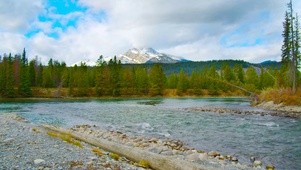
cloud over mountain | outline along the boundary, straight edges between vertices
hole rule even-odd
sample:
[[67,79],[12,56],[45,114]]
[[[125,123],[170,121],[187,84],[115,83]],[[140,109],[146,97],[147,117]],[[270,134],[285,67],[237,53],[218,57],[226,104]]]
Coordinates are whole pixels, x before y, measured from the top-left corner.
[[[86,0],[46,1],[38,0],[33,2],[28,0],[13,0],[8,2],[0,2],[0,16],[2,23],[0,27],[0,38],[7,44],[0,46],[0,54],[7,52],[20,53],[25,46],[29,54],[33,59],[37,54],[45,64],[51,58],[66,61],[68,65],[85,58],[95,62],[100,55],[112,57],[134,47],[152,47],[158,51],[179,56],[184,56],[191,60],[228,59],[242,59],[252,62],[260,62],[266,60],[280,60],[282,23],[287,2],[271,0],[260,1],[244,0],[218,0],[206,1],[184,0],[167,0],[163,1],[155,0],[137,0],[103,1]],[[294,1],[295,12],[301,13],[301,2]]]

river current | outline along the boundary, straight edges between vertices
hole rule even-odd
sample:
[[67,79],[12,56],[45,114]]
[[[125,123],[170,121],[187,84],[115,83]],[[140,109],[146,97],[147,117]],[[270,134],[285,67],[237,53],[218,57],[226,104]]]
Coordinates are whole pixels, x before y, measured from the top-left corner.
[[[275,165],[277,169],[301,169],[301,119],[296,119],[280,117],[253,115],[241,115],[226,113],[221,114],[215,113],[203,112],[185,111],[184,108],[199,107],[226,107],[231,109],[254,110],[263,111],[260,109],[251,107],[247,99],[241,98],[203,98],[201,99],[191,98],[185,99],[116,99],[112,100],[96,99],[90,100],[86,99],[76,100],[54,100],[50,99],[40,100],[0,100],[0,113],[16,113],[36,124],[45,124],[58,125],[64,127],[71,127],[75,125],[84,124],[96,125],[104,129],[108,129],[117,130],[132,135],[162,138],[163,139],[167,137],[176,140],[181,140],[189,147],[191,147],[208,152],[214,150],[219,152],[224,155],[235,155],[241,163],[250,164],[249,158],[253,156],[257,159],[263,161],[264,165],[271,164]],[[156,101],[152,105],[148,105],[150,101]]]

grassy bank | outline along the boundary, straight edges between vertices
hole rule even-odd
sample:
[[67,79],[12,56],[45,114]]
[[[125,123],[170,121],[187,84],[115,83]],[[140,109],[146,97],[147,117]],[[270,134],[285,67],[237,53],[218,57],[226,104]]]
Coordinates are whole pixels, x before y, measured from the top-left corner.
[[259,98],[260,102],[266,102],[273,101],[274,104],[282,104],[288,106],[301,106],[301,89],[298,89],[296,93],[293,93],[291,89],[287,88],[285,89],[268,89],[261,92]]

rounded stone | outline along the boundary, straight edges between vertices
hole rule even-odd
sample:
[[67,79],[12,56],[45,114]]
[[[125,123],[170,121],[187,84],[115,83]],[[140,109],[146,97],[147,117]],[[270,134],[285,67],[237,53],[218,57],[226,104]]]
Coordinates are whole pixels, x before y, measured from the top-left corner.
[[267,165],[266,168],[266,170],[274,170],[276,168],[272,165]]
[[259,166],[263,165],[262,164],[262,162],[258,160],[255,160],[254,163],[254,165]]
[[234,156],[231,160],[234,162],[237,162],[239,160],[235,157]]
[[220,156],[220,153],[216,151],[211,151],[207,154],[210,156],[217,157],[215,156]]
[[206,153],[200,153],[199,155],[199,159],[202,160],[206,160],[208,157]]
[[226,158],[224,156],[220,155],[219,158],[219,160],[224,160]]
[[34,162],[35,165],[38,165],[45,162],[45,160],[41,159],[35,159]]

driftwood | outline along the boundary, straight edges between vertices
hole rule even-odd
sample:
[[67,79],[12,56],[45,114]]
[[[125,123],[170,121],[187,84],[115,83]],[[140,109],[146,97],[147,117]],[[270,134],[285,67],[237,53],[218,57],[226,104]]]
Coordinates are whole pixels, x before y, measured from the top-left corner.
[[170,170],[168,169],[177,170],[199,170],[204,169],[208,170],[213,169],[217,169],[216,167],[212,168],[213,167],[206,167],[202,165],[198,164],[196,164],[183,160],[174,159],[167,156],[162,155],[131,147],[120,144],[116,142],[109,141],[102,139],[96,138],[77,132],[57,127],[45,125],[40,125],[44,128],[59,133],[70,134],[73,138],[90,144],[101,148],[110,152],[112,152],[118,154],[127,158],[133,161],[138,162],[142,160],[144,160],[148,162],[151,168],[155,169]]

